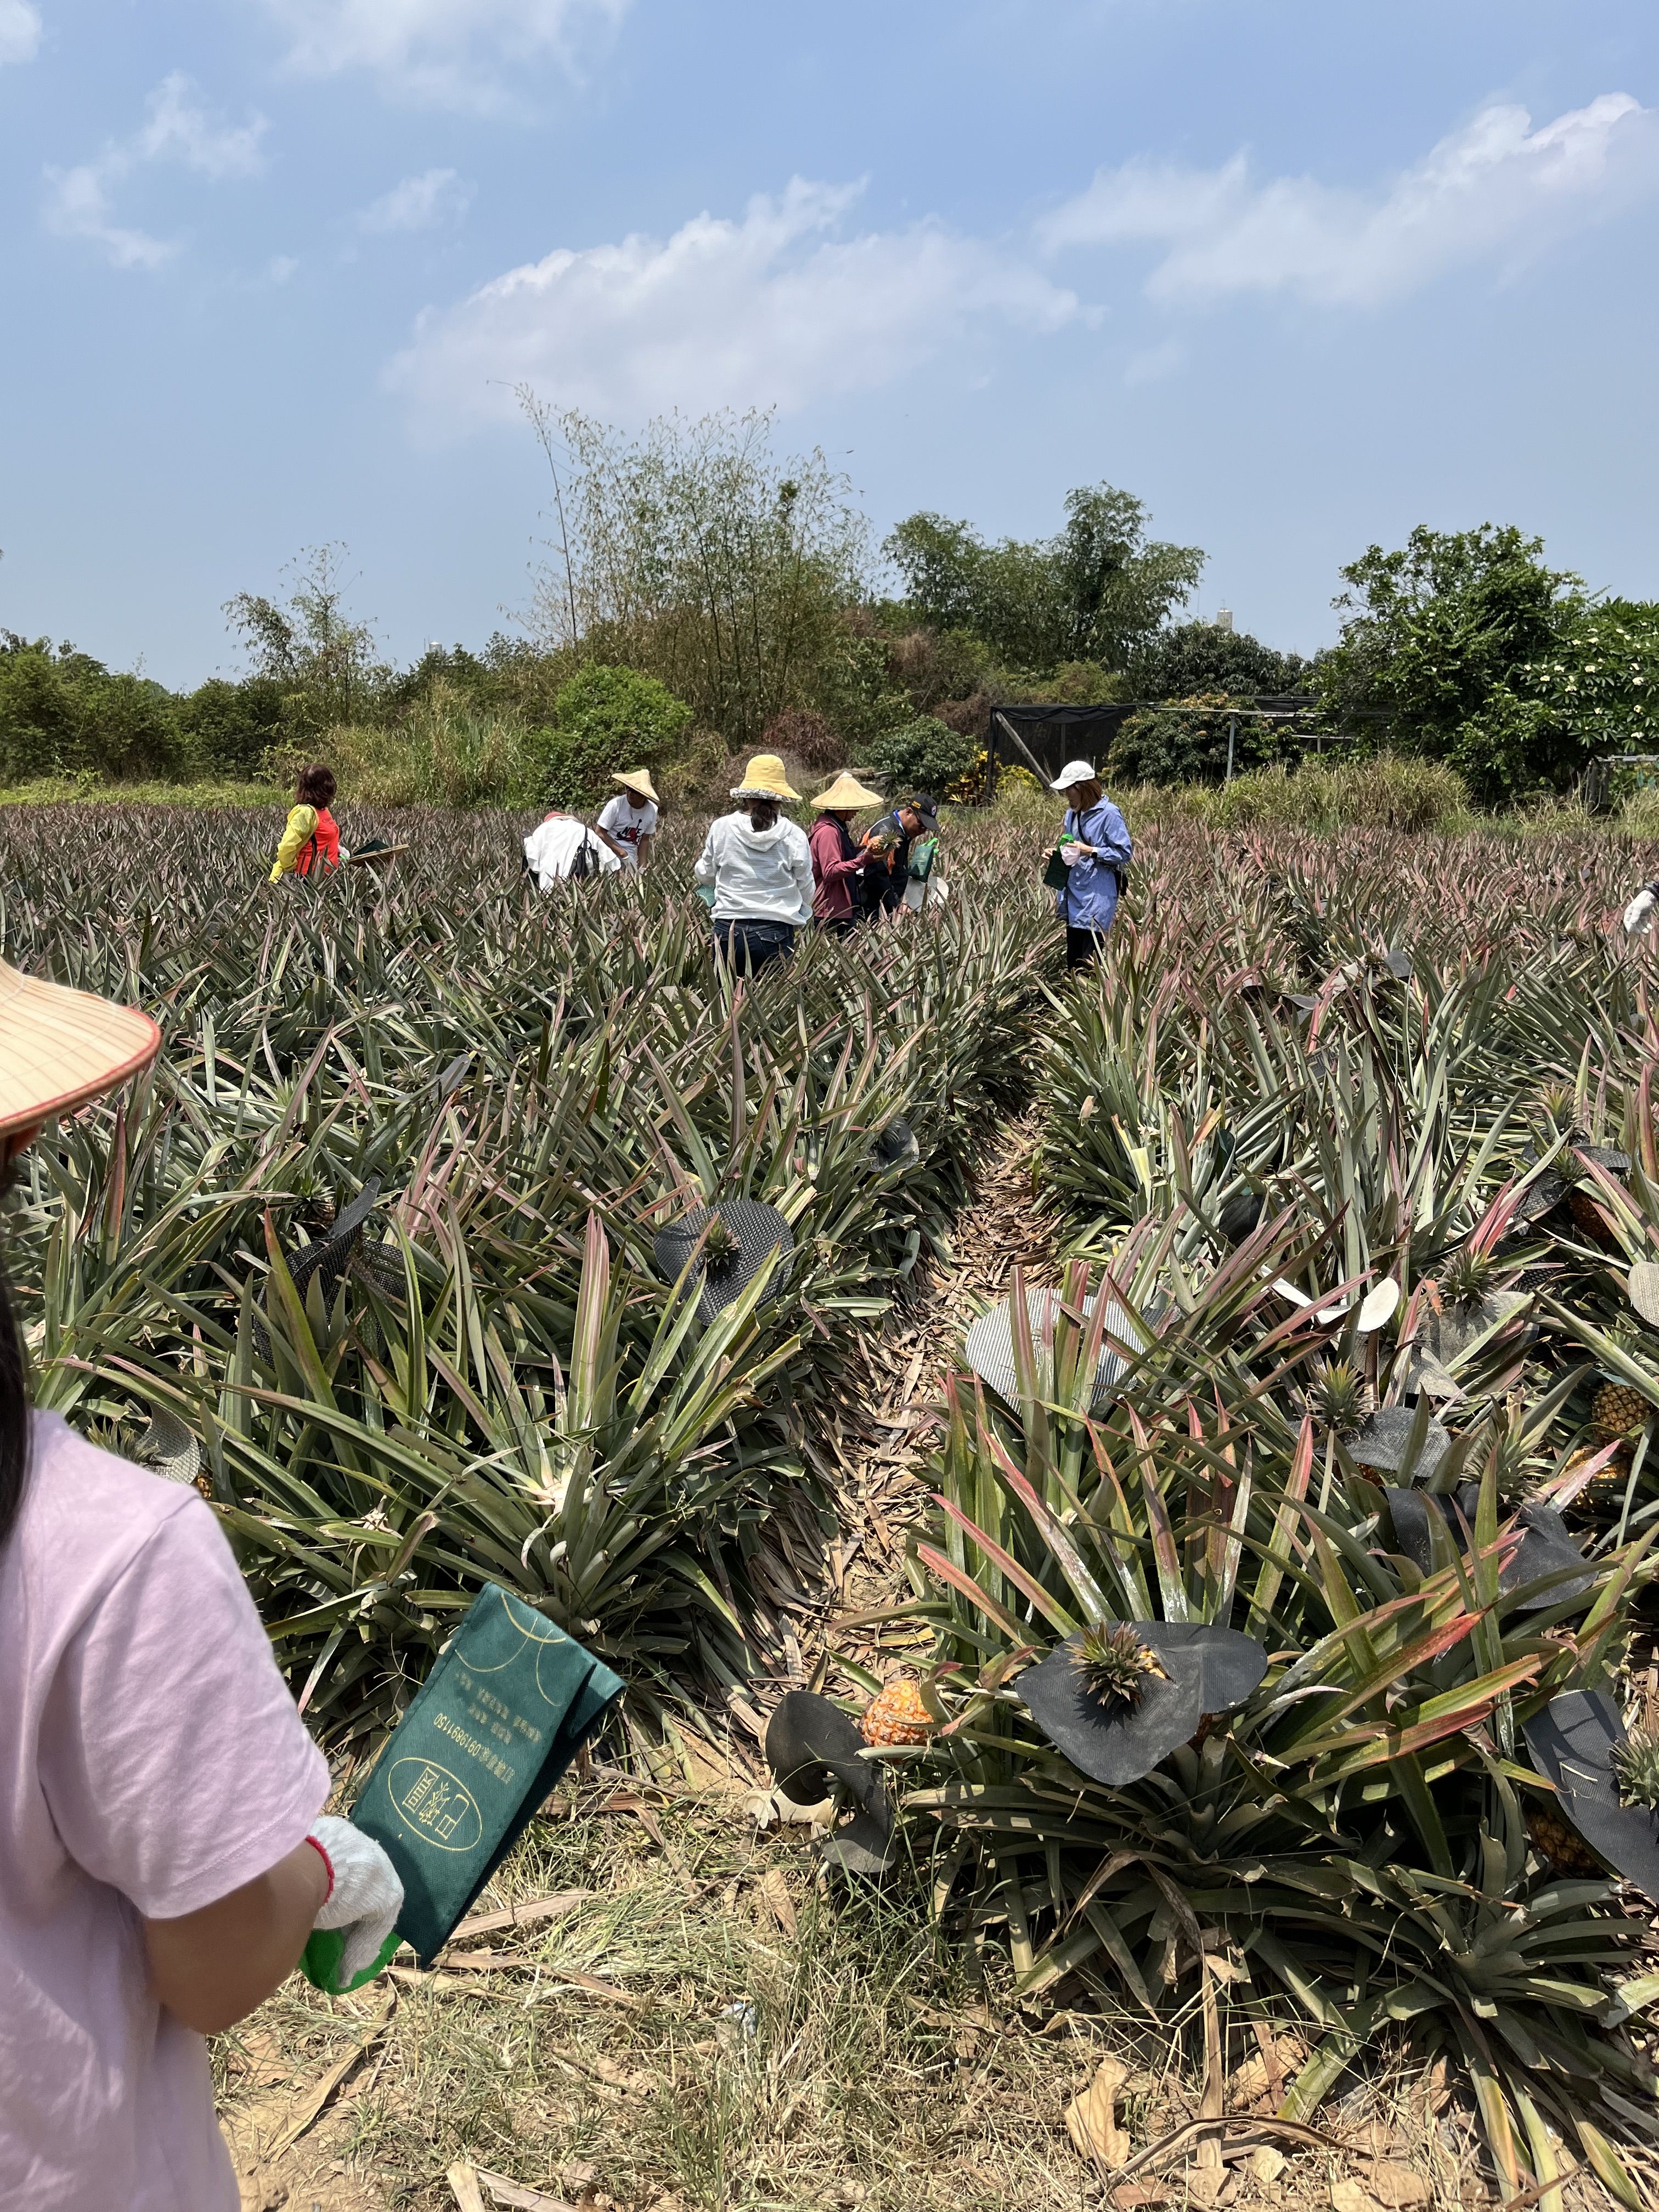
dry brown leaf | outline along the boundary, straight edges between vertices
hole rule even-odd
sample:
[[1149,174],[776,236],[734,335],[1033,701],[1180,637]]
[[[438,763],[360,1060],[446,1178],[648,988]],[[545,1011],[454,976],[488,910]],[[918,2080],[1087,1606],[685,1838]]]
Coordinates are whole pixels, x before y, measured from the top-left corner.
[[783,1933],[792,1937],[796,1934],[797,1920],[786,1876],[781,1869],[775,1867],[767,1869],[756,1884],[757,1894]]
[[1270,2185],[1284,2169],[1287,2162],[1285,2154],[1270,2145],[1261,2145],[1252,2152],[1248,2162],[1252,2179],[1264,2185]]
[[1243,2062],[1229,2078],[1229,2099],[1235,2110],[1247,2108],[1270,2096],[1276,2104],[1283,2092],[1283,2086],[1293,2076],[1307,2056],[1306,2045],[1295,2035],[1279,2036],[1271,2045],[1273,2064],[1265,2051]]
[[477,2171],[469,2164],[460,2161],[447,2170],[447,2179],[460,2212],[487,2212]]
[[1369,2193],[1390,2212],[1407,2212],[1407,2209],[1430,2204],[1434,2193],[1430,2181],[1411,2166],[1393,2160],[1378,2160],[1365,2179]]
[[340,2061],[320,2078],[307,2097],[298,2115],[266,2154],[267,2163],[274,2164],[304,2135],[319,2116],[332,2095],[384,2031],[391,2019],[396,1999],[395,1990],[388,1990],[380,2014],[369,2023],[362,2038]]
[[1117,2127],[1115,2114],[1116,2100],[1128,2078],[1128,2069],[1118,2059],[1109,2057],[1102,2062],[1088,2087],[1065,2108],[1064,2118],[1069,2135],[1079,2154],[1112,2169],[1127,2163],[1132,2146],[1127,2131]]
[[544,1896],[514,1906],[474,1915],[462,1921],[451,1935],[446,1949],[457,1944],[506,1929],[526,1926],[567,1913],[595,1893],[586,1889],[576,1889]]
[[575,2212],[567,2200],[516,2183],[485,2169],[475,2169],[477,2180],[493,2198],[497,2206],[509,2208],[509,2212]]
[[1168,2191],[1136,2182],[1127,2182],[1110,2191],[1108,2201],[1119,2212],[1140,2212],[1141,2208],[1166,2204],[1170,2201]]
[[1188,2171],[1185,2179],[1189,2199],[1194,2203],[1204,2208],[1204,2212],[1212,2212],[1223,2191],[1232,2178],[1225,2167],[1218,2164],[1214,2166],[1192,2166]]
[[1333,2212],[1381,2212],[1376,2202],[1359,2181],[1343,2179],[1332,2183],[1330,2195]]

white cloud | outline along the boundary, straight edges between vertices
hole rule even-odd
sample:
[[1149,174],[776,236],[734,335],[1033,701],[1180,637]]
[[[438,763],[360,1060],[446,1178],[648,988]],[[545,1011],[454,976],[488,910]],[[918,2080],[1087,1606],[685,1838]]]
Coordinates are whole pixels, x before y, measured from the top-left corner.
[[28,0],[0,0],[0,65],[22,64],[32,59],[39,46],[42,31],[42,21],[38,9]]
[[1310,178],[1256,179],[1243,153],[1212,172],[1139,161],[1098,173],[1091,185],[1039,226],[1039,241],[1049,249],[1146,241],[1167,249],[1146,283],[1149,295],[1165,301],[1211,299],[1243,292],[1290,291],[1320,304],[1370,307],[1401,296],[1450,271],[1486,262],[1512,265],[1659,188],[1659,117],[1625,94],[1608,94],[1534,131],[1525,108],[1493,103],[1379,191],[1331,187]]
[[302,73],[323,76],[354,69],[366,70],[404,96],[452,106],[489,108],[504,101],[501,64],[522,64],[546,56],[572,66],[582,36],[620,21],[630,0],[264,0],[293,37],[289,64]]
[[88,240],[102,246],[116,267],[155,269],[174,257],[179,242],[161,240],[113,221],[112,189],[143,165],[173,162],[215,181],[256,175],[263,167],[262,141],[268,124],[257,115],[245,125],[220,129],[210,123],[189,78],[175,71],[149,94],[146,123],[129,139],[110,143],[94,161],[66,169],[48,168],[45,220],[58,235]]
[[419,231],[461,219],[471,202],[471,189],[452,168],[434,168],[404,179],[359,213],[356,219],[357,229],[369,234]]
[[756,197],[739,222],[700,214],[665,241],[635,234],[615,244],[556,251],[492,280],[450,310],[426,312],[389,376],[432,422],[455,422],[510,411],[512,386],[527,380],[548,398],[628,420],[675,406],[692,410],[755,404],[795,410],[823,396],[881,386],[994,322],[1051,331],[1080,315],[1076,296],[991,245],[959,236],[929,221],[899,232],[836,235],[861,189],[793,179],[781,198]]

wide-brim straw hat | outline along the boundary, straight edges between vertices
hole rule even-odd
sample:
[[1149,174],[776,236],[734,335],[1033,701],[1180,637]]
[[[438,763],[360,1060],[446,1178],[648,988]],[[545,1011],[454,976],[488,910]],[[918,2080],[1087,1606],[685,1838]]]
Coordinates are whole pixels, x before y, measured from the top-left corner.
[[161,1033],[155,1022],[141,1011],[36,978],[0,961],[0,1138],[33,1126],[114,1089],[149,1063],[161,1046]]
[[818,810],[825,811],[857,811],[872,805],[879,806],[886,804],[881,794],[869,791],[849,772],[842,771],[825,791],[817,795],[812,803]]
[[659,803],[648,771],[642,769],[638,770],[614,773],[612,780],[625,788],[643,797],[653,805]]
[[736,799],[763,798],[793,802],[799,799],[799,794],[789,785],[781,757],[773,754],[759,754],[750,757],[740,785],[731,789],[731,796]]

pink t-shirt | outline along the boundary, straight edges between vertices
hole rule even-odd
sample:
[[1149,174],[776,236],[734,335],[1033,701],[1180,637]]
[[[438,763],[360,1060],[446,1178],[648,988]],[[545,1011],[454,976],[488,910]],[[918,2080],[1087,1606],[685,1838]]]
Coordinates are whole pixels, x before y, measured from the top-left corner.
[[35,1416],[33,1464],[19,1518],[0,1558],[0,2205],[35,2212],[236,2212],[239,2191],[216,2125],[205,2041],[161,2009],[149,1984],[140,1917],[172,1918],[206,1906],[267,1870],[301,1843],[329,1790],[327,1767],[296,1711],[224,1537],[198,1494],[90,1447],[55,1415]]

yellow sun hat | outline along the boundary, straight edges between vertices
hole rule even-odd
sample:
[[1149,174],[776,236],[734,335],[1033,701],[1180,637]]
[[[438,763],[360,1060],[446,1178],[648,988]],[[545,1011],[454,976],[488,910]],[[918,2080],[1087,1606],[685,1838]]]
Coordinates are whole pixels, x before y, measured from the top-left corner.
[[139,1010],[26,975],[0,961],[0,1138],[33,1126],[116,1088],[149,1063],[161,1046],[161,1032],[153,1020]]
[[868,790],[849,772],[842,771],[832,784],[811,802],[816,807],[824,811],[854,811],[869,806],[880,806],[886,804],[882,795]]
[[659,804],[659,796],[655,791],[648,770],[642,769],[636,770],[614,773],[611,780],[631,792],[641,796],[653,805]]
[[782,801],[797,801],[800,795],[788,784],[782,758],[775,754],[762,753],[750,757],[740,785],[732,787],[730,795],[735,799],[762,798]]

